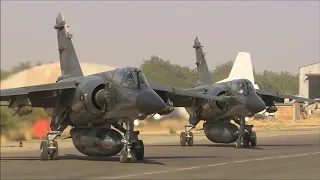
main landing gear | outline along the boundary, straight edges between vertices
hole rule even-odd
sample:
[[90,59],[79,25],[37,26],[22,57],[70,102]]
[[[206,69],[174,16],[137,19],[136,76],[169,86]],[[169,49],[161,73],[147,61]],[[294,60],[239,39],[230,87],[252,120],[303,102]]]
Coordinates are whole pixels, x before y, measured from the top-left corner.
[[42,140],[40,144],[40,159],[44,161],[49,159],[52,160],[57,160],[58,158],[58,144],[56,140],[55,142],[56,137],[60,136],[61,134],[61,132],[59,131],[51,131],[46,134],[47,138],[46,140]]
[[123,163],[135,162],[137,160],[143,160],[144,158],[144,145],[143,141],[138,139],[138,136],[139,132],[137,131],[133,131],[134,129],[133,121],[129,120],[126,120],[125,123],[126,126],[125,139],[123,140],[124,146],[123,150],[120,153],[120,162]]
[[235,121],[240,125],[239,132],[239,137],[236,142],[236,148],[245,148],[249,147],[249,143],[252,147],[255,147],[257,144],[257,137],[255,132],[253,130],[252,132],[253,125],[246,125],[245,123],[245,119],[242,118],[238,120],[240,121]]

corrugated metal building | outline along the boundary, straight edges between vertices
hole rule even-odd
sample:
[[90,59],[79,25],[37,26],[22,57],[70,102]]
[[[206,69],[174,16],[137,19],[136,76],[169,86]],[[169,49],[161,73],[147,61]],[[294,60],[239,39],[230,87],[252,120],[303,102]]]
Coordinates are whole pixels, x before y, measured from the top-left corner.
[[319,62],[317,63],[316,63],[300,67],[299,84],[299,96],[308,98],[313,99],[320,98],[320,62]]

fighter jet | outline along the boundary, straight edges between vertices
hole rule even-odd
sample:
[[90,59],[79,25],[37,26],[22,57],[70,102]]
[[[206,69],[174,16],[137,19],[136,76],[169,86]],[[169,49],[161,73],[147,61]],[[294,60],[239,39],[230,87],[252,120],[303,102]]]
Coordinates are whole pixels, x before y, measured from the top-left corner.
[[[193,88],[178,91],[174,91],[169,92],[167,88],[160,85],[150,85],[162,98],[165,91],[170,93],[165,93],[168,100],[172,101],[174,107],[184,107],[190,116],[189,119],[189,125],[185,125],[185,131],[180,133],[180,146],[193,146],[193,133],[191,132],[200,121],[205,121],[203,128],[205,134],[208,139],[215,143],[236,143],[236,148],[246,148],[250,146],[256,146],[257,142],[257,138],[256,134],[252,129],[253,125],[247,125],[246,120],[256,114],[264,110],[269,113],[273,113],[277,111],[276,102],[284,102],[284,99],[294,99],[299,102],[316,102],[313,100],[289,95],[285,95],[274,92],[258,89],[257,85],[254,85],[253,72],[251,64],[250,54],[243,52],[239,53],[230,74],[228,78],[214,84],[210,75],[204,53],[199,39],[197,36],[194,41],[194,45],[196,56],[196,67],[199,74],[198,81]],[[178,97],[174,94],[181,91],[190,92],[197,94],[206,95],[215,97],[221,97],[224,101],[218,101],[188,97]],[[231,123],[232,120],[239,125],[239,129],[235,124]],[[241,65],[240,63],[246,63]]]
[[[63,14],[60,12],[57,17],[55,27],[57,34],[58,46],[61,74],[54,83],[7,89],[1,89],[0,94],[0,101],[7,101],[7,106],[15,111],[15,115],[24,116],[30,114],[33,108],[44,108],[48,113],[50,109],[52,118],[50,124],[51,131],[47,133],[45,140],[41,140],[39,154],[41,160],[58,160],[58,146],[57,139],[68,126],[72,127],[69,137],[78,151],[88,156],[113,156],[120,153],[120,162],[125,163],[144,159],[144,146],[143,141],[138,138],[139,131],[134,131],[134,120],[142,120],[156,113],[163,115],[171,113],[174,109],[171,102],[167,101],[166,96],[167,91],[161,91],[162,98],[151,88],[144,74],[139,68],[131,67],[120,68],[91,75],[84,76],[73,45],[72,36],[69,32]],[[180,96],[218,101],[222,98],[184,91],[177,89],[172,97]]]

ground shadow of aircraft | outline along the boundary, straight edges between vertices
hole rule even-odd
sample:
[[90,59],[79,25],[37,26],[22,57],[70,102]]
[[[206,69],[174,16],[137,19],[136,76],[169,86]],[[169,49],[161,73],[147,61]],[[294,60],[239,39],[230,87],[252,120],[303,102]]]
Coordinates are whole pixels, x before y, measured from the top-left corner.
[[[219,156],[203,155],[195,156],[197,155],[194,155],[190,156],[146,156],[143,161],[139,161],[139,163],[146,164],[163,165],[167,165],[167,164],[159,162],[155,161],[157,160],[174,159],[200,159],[205,158],[203,159],[212,158],[222,158]],[[61,156],[60,156],[59,160],[74,160],[93,161],[104,161],[113,162],[118,161],[119,157],[120,156],[104,157],[103,157],[81,156],[72,154],[66,154]],[[27,157],[2,157],[1,156],[0,161],[40,161],[40,159],[36,157],[31,157],[25,156]],[[225,158],[231,158],[229,157],[222,157]]]
[[[65,155],[61,155],[59,158],[59,160],[72,160],[91,161],[105,161],[112,162],[119,161],[119,156],[105,157],[96,157],[86,156],[82,156],[71,154],[67,154]],[[0,161],[40,161],[40,159],[36,157],[2,157],[1,156]],[[139,162],[139,163],[146,164],[165,165],[167,165],[166,164],[154,161],[151,159],[148,158],[140,161]]]

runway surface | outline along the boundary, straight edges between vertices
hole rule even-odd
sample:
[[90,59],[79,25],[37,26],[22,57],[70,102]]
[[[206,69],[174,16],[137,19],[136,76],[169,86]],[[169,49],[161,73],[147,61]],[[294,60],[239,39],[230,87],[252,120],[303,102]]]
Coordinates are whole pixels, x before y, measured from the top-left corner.
[[[60,156],[60,160],[54,161],[40,161],[38,157],[38,150],[40,144],[36,143],[33,148],[30,146],[29,150],[20,150],[12,151],[2,147],[1,150],[1,179],[320,179],[320,134],[319,130],[311,130],[307,131],[257,132],[258,138],[258,146],[254,148],[244,149],[236,149],[234,144],[227,145],[210,143],[203,135],[195,135],[195,143],[193,147],[179,147],[179,136],[164,137],[158,136],[140,136],[146,142],[145,151],[145,160],[137,163],[121,164],[118,156],[107,158],[93,158],[82,155],[71,146],[63,146],[59,150]],[[167,143],[163,142],[160,144],[151,144],[148,142],[158,142],[164,138],[170,139]]]

